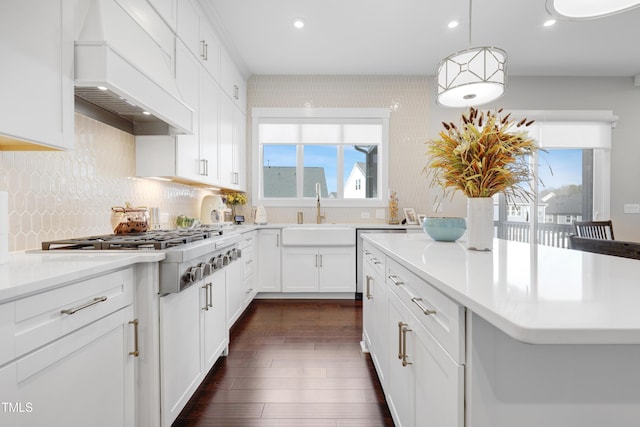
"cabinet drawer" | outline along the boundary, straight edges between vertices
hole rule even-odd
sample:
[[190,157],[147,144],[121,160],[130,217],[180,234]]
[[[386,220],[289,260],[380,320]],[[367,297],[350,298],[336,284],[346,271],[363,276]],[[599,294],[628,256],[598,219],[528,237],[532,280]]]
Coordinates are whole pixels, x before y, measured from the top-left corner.
[[99,319],[124,307],[133,304],[133,269],[125,269],[94,278],[82,281],[15,301],[14,326],[15,324],[14,338],[16,349],[16,356],[22,355]]
[[464,340],[465,336],[464,307],[455,302],[394,260],[389,258],[386,262],[387,268],[386,281],[389,287],[409,309],[423,326],[428,330],[457,363],[464,364]]
[[383,277],[385,277],[385,257],[384,253],[374,246],[368,242],[364,242],[363,247],[363,261],[367,263],[378,273]]
[[249,279],[254,276],[257,264],[255,258],[254,250],[253,246],[249,246],[242,250],[242,256],[241,260],[243,263],[243,277],[245,282]]
[[257,231],[254,231],[242,234],[242,240],[241,247],[244,248],[251,246],[257,241]]

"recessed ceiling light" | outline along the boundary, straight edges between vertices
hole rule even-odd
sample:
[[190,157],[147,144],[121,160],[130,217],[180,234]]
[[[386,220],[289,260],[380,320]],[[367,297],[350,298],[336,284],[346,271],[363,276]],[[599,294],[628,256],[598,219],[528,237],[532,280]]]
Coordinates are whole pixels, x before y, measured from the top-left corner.
[[293,22],[293,26],[298,29],[302,29],[305,25],[304,21],[302,19],[298,18],[295,18]]
[[447,26],[451,29],[456,28],[459,24],[459,22],[457,21],[453,21],[449,22]]
[[102,91],[106,91],[107,89],[107,87],[101,86],[97,86],[97,90],[98,89]]
[[151,115],[151,113],[147,111],[143,111],[143,114],[146,115]]
[[556,21],[555,19],[550,19],[546,21],[545,21],[543,25],[545,27],[549,27],[555,25]]

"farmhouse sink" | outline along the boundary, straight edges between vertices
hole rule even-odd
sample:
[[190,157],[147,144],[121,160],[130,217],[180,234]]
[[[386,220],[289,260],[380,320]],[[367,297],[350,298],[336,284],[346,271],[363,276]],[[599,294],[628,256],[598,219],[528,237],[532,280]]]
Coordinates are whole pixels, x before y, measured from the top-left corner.
[[327,226],[320,225],[316,226],[304,226],[286,227],[282,229],[282,246],[354,246],[356,241],[355,234],[355,230],[353,227],[337,226]]

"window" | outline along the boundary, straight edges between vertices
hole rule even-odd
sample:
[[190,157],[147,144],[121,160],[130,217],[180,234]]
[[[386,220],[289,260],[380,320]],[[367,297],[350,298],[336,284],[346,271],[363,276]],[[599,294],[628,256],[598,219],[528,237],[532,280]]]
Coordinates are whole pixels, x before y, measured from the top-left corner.
[[[535,231],[536,241],[541,244],[564,247],[568,247],[568,235],[573,233],[573,221],[609,218],[609,201],[611,129],[616,117],[607,111],[551,112],[512,112],[523,117],[535,118],[536,122],[529,131],[544,151],[539,151],[536,159],[532,159],[537,166],[534,170],[542,182],[534,187],[537,196],[531,203],[520,200],[510,202],[519,205],[526,202],[526,214],[515,215],[518,207],[507,202],[503,196],[498,197],[498,213],[495,217],[498,237],[512,240],[529,241],[529,231],[532,226]],[[538,214],[536,221],[532,225],[528,212],[534,212],[536,205]],[[536,118],[537,114],[544,118]]]
[[389,109],[286,109],[254,108],[252,112],[253,118],[253,144],[256,173],[253,182],[253,196],[258,198],[254,204],[282,206],[304,206],[315,201],[317,187],[326,206],[386,206],[387,171],[388,121]]

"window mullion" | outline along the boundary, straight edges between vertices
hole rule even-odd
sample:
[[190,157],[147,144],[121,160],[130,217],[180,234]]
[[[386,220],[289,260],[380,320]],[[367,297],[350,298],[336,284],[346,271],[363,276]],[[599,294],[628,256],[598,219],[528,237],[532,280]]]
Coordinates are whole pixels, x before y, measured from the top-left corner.
[[296,146],[296,198],[300,200],[303,198],[304,182],[304,147],[303,143]]
[[[337,199],[344,199],[344,144],[337,145],[337,163],[336,168],[337,168],[336,172],[337,188]],[[343,140],[342,136],[340,140]]]

